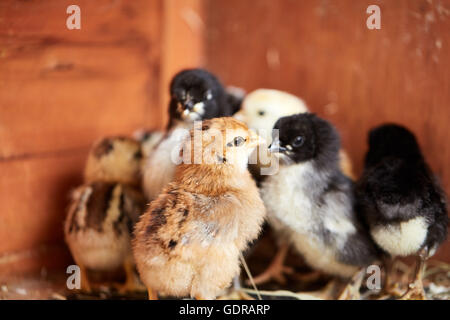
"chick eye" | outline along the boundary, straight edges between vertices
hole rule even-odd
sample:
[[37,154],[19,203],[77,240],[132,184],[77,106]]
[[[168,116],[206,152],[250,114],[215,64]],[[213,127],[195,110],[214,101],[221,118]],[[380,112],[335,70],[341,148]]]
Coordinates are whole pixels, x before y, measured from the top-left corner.
[[236,137],[235,137],[232,142],[230,142],[226,145],[229,147],[236,146],[236,147],[240,146],[247,140],[240,136]]
[[264,116],[265,115],[265,111],[261,110],[259,110],[258,113],[259,116]]
[[144,156],[143,155],[141,150],[139,150],[135,152],[133,156],[135,160],[136,159],[140,159]]
[[292,145],[295,147],[299,147],[303,145],[304,141],[303,137],[302,136],[298,136],[293,140]]

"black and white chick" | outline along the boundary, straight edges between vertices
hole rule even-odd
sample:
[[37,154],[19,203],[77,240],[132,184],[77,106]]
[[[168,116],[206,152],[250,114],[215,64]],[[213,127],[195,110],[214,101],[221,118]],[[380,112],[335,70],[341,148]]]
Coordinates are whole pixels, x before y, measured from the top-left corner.
[[71,195],[71,202],[64,226],[65,239],[73,257],[81,272],[81,286],[83,290],[88,292],[92,290],[88,275],[88,271],[108,272],[124,268],[126,275],[126,282],[118,287],[122,292],[139,289],[139,284],[135,270],[135,265],[132,253],[131,240],[133,229],[140,216],[145,210],[147,204],[144,196],[139,187],[140,178],[139,174],[142,150],[139,142],[127,137],[113,137],[103,139],[94,145],[89,154],[85,172],[85,183],[73,191]]
[[445,194],[424,158],[414,134],[404,127],[393,124],[386,124],[373,129],[368,136],[369,149],[366,155],[364,172],[357,184],[356,194],[359,208],[370,228],[370,233],[376,244],[390,257],[417,255],[418,259],[414,280],[403,297],[404,299],[417,298],[421,299],[425,298],[422,282],[423,267],[426,259],[434,254],[441,243],[446,239],[447,233],[448,220]]
[[155,199],[169,182],[173,181],[176,164],[180,160],[178,157],[180,148],[183,140],[187,137],[194,122],[214,118],[231,116],[236,112],[239,107],[240,103],[235,96],[227,92],[217,77],[205,70],[201,69],[190,69],[182,71],[175,75],[170,85],[169,123],[164,137],[155,148],[151,154],[147,159],[143,171],[143,187],[146,197],[151,201]]
[[[272,137],[272,129],[275,123],[279,118],[305,112],[310,112],[304,100],[290,93],[273,89],[258,89],[247,94],[242,102],[241,108],[233,117],[244,122],[251,128],[256,131],[270,144]],[[254,153],[251,158],[257,164],[249,163],[249,170],[259,185],[266,176],[271,174],[271,169],[274,169],[273,160],[270,153],[267,152],[267,148],[261,150],[265,146],[260,146]],[[352,162],[348,154],[345,150],[340,150],[340,164],[344,174],[353,179],[354,177]]]
[[303,113],[280,118],[275,124],[273,128],[279,130],[278,135],[274,131],[272,143],[268,149],[280,156],[280,164],[278,173],[267,177],[261,186],[261,195],[267,209],[268,221],[278,235],[287,239],[309,266],[324,273],[346,279],[358,274],[360,269],[377,260],[377,251],[368,232],[361,223],[355,211],[355,204],[353,190],[353,182],[341,172],[339,165],[340,138],[336,129],[328,122],[311,113]]

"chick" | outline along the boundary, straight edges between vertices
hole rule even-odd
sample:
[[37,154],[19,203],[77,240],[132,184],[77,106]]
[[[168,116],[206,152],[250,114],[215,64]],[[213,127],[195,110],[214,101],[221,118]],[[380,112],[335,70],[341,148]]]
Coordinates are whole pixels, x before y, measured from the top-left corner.
[[425,161],[415,137],[409,130],[401,126],[393,124],[387,124],[376,128],[371,131],[368,138],[369,148],[365,158],[365,166],[363,174],[357,184],[356,193],[359,207],[370,228],[370,232],[376,244],[390,257],[417,255],[418,259],[414,280],[403,298],[425,298],[422,282],[423,267],[426,259],[434,254],[441,243],[446,239],[448,222],[445,194]]
[[175,178],[151,204],[136,226],[133,250],[141,278],[147,287],[150,299],[157,299],[157,293],[178,297],[189,296],[199,299],[213,299],[230,284],[232,280],[239,272],[239,256],[249,242],[256,238],[260,231],[265,213],[265,209],[255,184],[247,170],[248,156],[260,142],[260,138],[239,121],[228,117],[202,121],[202,126],[194,126],[190,133],[190,137],[184,141],[182,151],[183,163],[177,166]]
[[280,165],[278,173],[268,177],[261,185],[261,196],[266,206],[269,224],[277,231],[282,231],[298,253],[302,255],[308,265],[327,274],[347,278],[352,277],[359,269],[369,264],[377,258],[377,252],[368,232],[359,221],[354,209],[353,182],[340,171],[339,158],[340,139],[336,130],[331,124],[311,113],[304,113],[280,118],[273,128],[279,130],[279,135],[274,133],[270,150],[280,156]]
[[139,167],[141,159],[141,146],[137,141],[124,137],[104,138],[93,146],[89,154],[85,174],[85,184],[77,188],[71,195],[71,204],[64,225],[65,239],[75,261],[80,268],[82,278],[81,282],[83,290],[88,291],[92,290],[87,274],[87,270],[100,271],[112,271],[124,266],[127,281],[120,289],[124,291],[136,288],[137,281],[134,270],[134,262],[131,247],[131,237],[133,228],[139,217],[145,211],[146,203],[144,196],[136,187],[139,183]]
[[[272,129],[277,120],[282,117],[310,111],[303,100],[292,94],[278,90],[270,89],[257,89],[247,95],[243,101],[241,110],[234,116],[238,119],[247,123],[250,128],[255,130],[270,144],[272,137]],[[273,278],[282,284],[285,280],[282,273],[291,273],[293,270],[283,264],[289,248],[288,244],[289,242],[285,235],[288,234],[280,227],[275,230],[279,249],[276,254],[267,270],[254,279],[258,283],[263,283]],[[271,154],[267,150],[267,146],[261,146],[252,154],[249,169],[252,175],[259,185],[268,176],[275,173],[278,169],[276,157]],[[354,178],[352,164],[347,154],[344,150],[340,150],[340,165],[344,174],[351,178]]]
[[88,183],[96,181],[113,182],[133,185],[137,187],[140,183],[140,169],[142,157],[142,151],[140,143],[131,138],[118,136],[120,137],[104,138],[97,142],[90,151],[88,157],[84,172],[84,181]]
[[236,106],[230,102],[234,101],[226,91],[218,79],[213,75],[205,70],[199,69],[190,69],[179,72],[172,81],[170,87],[170,92],[171,98],[169,106],[169,114],[170,118],[168,127],[165,136],[151,154],[146,161],[143,173],[143,186],[145,194],[150,201],[156,198],[161,192],[165,185],[173,180],[178,152],[183,140],[189,135],[189,130],[195,121],[199,121],[219,117],[230,116],[234,113]]
[[141,147],[142,155],[143,160],[150,156],[153,151],[158,145],[161,141],[164,136],[164,132],[162,131],[154,130],[150,130],[140,129],[142,130],[137,130],[133,135],[134,138],[141,143]]
[[142,176],[146,169],[147,163],[147,159],[151,156],[155,149],[159,146],[160,142],[164,139],[165,135],[164,131],[152,130],[148,130],[142,129],[134,132],[133,137],[141,143],[141,151],[142,155],[141,164],[140,174],[141,178],[140,184],[142,185]]
[[170,85],[170,92],[171,98],[169,106],[169,112],[170,118],[169,127],[171,127],[180,121],[188,123],[192,123],[193,121],[229,116],[235,112],[236,106],[230,103],[233,99],[220,82],[214,75],[203,69],[187,69],[176,74]]
[[236,119],[246,122],[253,130],[258,130],[260,135],[270,144],[272,140],[272,129],[277,120],[282,117],[300,113],[309,112],[308,108],[305,102],[296,96],[286,92],[272,89],[258,89],[246,95],[243,101],[241,110],[235,115]]
[[[275,123],[279,118],[300,113],[310,112],[305,102],[298,97],[289,93],[278,90],[270,89],[257,89],[246,96],[242,103],[242,109],[234,116],[239,120],[244,121],[251,129],[256,130],[270,145],[272,137],[272,129]],[[350,178],[354,179],[353,167],[350,159],[346,151],[340,150],[340,164],[343,171]],[[270,164],[270,156],[263,152],[259,152],[260,159],[256,167],[250,166],[252,172],[259,182],[263,177],[257,175],[261,166]]]

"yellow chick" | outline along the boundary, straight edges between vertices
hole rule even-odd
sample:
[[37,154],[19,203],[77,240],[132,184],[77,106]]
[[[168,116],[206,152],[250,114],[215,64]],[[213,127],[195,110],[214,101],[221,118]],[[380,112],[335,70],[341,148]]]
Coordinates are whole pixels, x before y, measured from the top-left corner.
[[235,118],[248,124],[249,127],[254,130],[258,130],[258,134],[264,138],[268,145],[272,142],[272,130],[275,123],[279,118],[299,113],[309,112],[306,103],[301,99],[296,96],[286,92],[272,89],[257,89],[246,96],[242,103],[241,110],[235,114]]

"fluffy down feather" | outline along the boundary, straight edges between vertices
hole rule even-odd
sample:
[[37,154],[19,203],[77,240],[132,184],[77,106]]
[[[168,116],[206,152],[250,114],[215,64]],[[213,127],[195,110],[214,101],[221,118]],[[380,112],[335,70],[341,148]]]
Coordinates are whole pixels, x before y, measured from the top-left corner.
[[140,215],[144,212],[146,203],[143,195],[132,187],[120,184],[101,182],[95,182],[78,187],[72,194],[70,210],[66,218],[64,228],[66,241],[77,264],[92,270],[101,271],[114,270],[124,265],[127,260],[132,261],[131,240],[132,230]]
[[448,220],[445,194],[424,159],[414,135],[407,129],[401,126],[392,124],[386,124],[371,130],[369,137],[369,150],[366,156],[364,172],[357,185],[357,197],[360,210],[370,227],[372,236],[379,247],[392,256],[406,256],[418,253],[423,247],[431,256],[445,239],[447,235]]
[[274,137],[271,149],[280,154],[282,163],[278,173],[268,177],[261,185],[261,195],[267,209],[269,223],[278,228],[282,226],[288,230],[287,238],[311,266],[326,273],[349,278],[360,268],[369,264],[376,259],[377,253],[369,234],[360,221],[354,209],[353,185],[350,179],[344,176],[338,167],[339,137],[334,127],[324,120],[312,114],[305,113],[279,119],[274,127],[279,130],[279,137]]
[[[246,163],[249,153],[260,143],[258,137],[249,131],[245,125],[231,118],[219,118],[204,122],[202,127],[198,132],[202,138],[201,164],[179,164],[175,178],[152,203],[137,225],[135,232],[134,253],[141,278],[148,288],[165,295],[178,296],[189,296],[204,299],[213,299],[230,284],[233,277],[239,273],[239,253],[245,249],[248,242],[256,238],[260,230],[265,211],[256,186],[246,169]],[[197,147],[192,143],[193,138],[183,144],[183,156],[191,161]],[[224,140],[210,134],[214,129],[219,129]],[[192,129],[191,136],[197,131]]]

